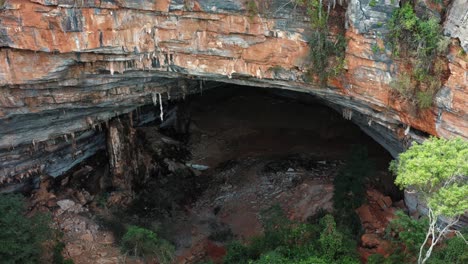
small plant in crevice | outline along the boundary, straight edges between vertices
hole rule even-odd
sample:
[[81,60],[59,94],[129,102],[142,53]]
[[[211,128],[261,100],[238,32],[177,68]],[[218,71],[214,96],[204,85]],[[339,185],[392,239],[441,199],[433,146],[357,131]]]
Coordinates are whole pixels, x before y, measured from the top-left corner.
[[[309,46],[310,50],[309,57],[310,66],[307,71],[307,75],[306,80],[316,80],[320,85],[326,85],[328,78],[335,77],[342,73],[345,67],[345,58],[346,41],[343,31],[332,37],[329,30],[331,26],[329,22],[330,13],[327,10],[324,5],[325,1],[317,0],[296,0],[296,3],[305,7],[313,32],[308,38]],[[330,2],[328,6],[332,6]]]
[[248,0],[246,3],[246,10],[248,14],[250,20],[254,20],[253,19],[257,14],[258,16],[259,10],[257,4],[255,0]]
[[438,19],[429,14],[423,14],[418,16],[409,2],[402,5],[402,7],[395,9],[391,19],[388,24],[389,26],[388,42],[394,58],[398,58],[402,62],[407,73],[402,73],[390,85],[397,96],[419,109],[423,109],[430,108],[433,104],[433,98],[442,85],[443,80],[447,78],[447,72],[448,70],[444,56],[452,40],[442,35],[442,28]]
[[385,48],[381,48],[377,43],[375,43],[371,45],[371,49],[374,55],[379,55],[385,52]]

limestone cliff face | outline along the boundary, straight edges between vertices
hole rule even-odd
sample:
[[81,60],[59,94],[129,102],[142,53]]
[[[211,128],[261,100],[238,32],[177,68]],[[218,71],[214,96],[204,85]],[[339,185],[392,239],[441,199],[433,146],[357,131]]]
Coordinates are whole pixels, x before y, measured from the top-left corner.
[[[326,87],[304,82],[304,74],[309,66],[307,59],[308,45],[306,40],[310,27],[302,10],[288,0],[255,0],[258,13],[248,9],[248,0],[82,0],[5,0],[0,8],[0,182],[11,181],[13,176],[27,176],[35,172],[44,172],[56,177],[78,162],[105,147],[104,133],[100,129],[112,117],[131,112],[141,106],[159,102],[159,96],[165,101],[199,90],[208,81],[212,81],[297,90],[313,94],[357,124],[395,155],[411,141],[427,134],[449,137],[455,136],[468,137],[467,106],[468,61],[453,48],[448,56],[450,75],[437,96],[435,107],[416,114],[411,113],[408,106],[390,96],[389,84],[399,71],[398,65],[392,61],[388,50],[377,54],[372,51],[372,45],[384,46],[382,38],[386,23],[398,1],[382,0],[370,5],[370,0],[351,0],[343,7],[337,7],[346,18],[348,44],[346,52],[347,69],[343,76],[329,81]],[[446,34],[459,39],[463,48],[467,50],[467,0],[454,0],[448,9],[445,27]]]

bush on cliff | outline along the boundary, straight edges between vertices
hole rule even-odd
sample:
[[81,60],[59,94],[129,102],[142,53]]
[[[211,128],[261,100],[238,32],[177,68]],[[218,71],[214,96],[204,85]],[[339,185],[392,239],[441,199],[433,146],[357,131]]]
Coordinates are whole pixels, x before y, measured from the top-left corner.
[[2,264],[15,263],[20,263],[24,264],[31,263],[39,263],[40,261],[44,241],[50,238],[51,234],[51,230],[49,226],[51,220],[48,215],[39,213],[34,216],[29,218],[25,216],[26,210],[26,203],[24,198],[18,194],[2,194],[0,197],[0,261]]

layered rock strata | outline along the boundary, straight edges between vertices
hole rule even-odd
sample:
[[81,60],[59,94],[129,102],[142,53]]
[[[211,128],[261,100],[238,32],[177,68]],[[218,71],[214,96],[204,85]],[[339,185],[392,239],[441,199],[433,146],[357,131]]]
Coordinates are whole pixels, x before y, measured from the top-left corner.
[[[338,6],[333,11],[347,17],[346,73],[338,78],[332,79],[324,86],[304,82],[304,75],[309,67],[307,37],[311,30],[303,9],[288,0],[255,1],[256,11],[249,8],[249,1],[239,0],[220,1],[170,0],[79,1],[61,0],[6,0],[0,2],[0,182],[13,181],[13,176],[20,177],[42,172],[56,177],[84,158],[105,147],[104,136],[99,130],[111,118],[133,111],[141,106],[156,103],[187,94],[204,88],[205,82],[210,81],[295,90],[312,94],[353,121],[395,155],[403,150],[409,142],[430,135],[468,137],[466,86],[468,82],[466,58],[454,44],[448,56],[450,75],[438,94],[433,108],[412,114],[409,106],[391,96],[390,82],[396,78],[399,69],[384,46],[383,36],[392,10],[398,6],[398,1],[349,0],[346,6]],[[454,0],[446,14],[445,33],[459,40],[466,52],[466,0]],[[371,48],[376,45],[383,48],[384,52],[374,53]]]

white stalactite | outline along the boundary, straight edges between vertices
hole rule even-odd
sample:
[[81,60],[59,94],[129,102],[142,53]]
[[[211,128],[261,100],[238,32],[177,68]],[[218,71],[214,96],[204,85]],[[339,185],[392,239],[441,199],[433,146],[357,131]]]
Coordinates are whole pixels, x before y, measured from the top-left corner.
[[157,100],[158,100],[155,93],[153,93],[151,94],[152,98],[152,101],[154,106],[157,106],[157,102],[158,104]]
[[112,60],[110,63],[110,71],[111,75],[114,75],[114,66]]
[[158,93],[160,108],[160,117],[161,121],[164,121],[164,118],[163,105],[161,93]]

